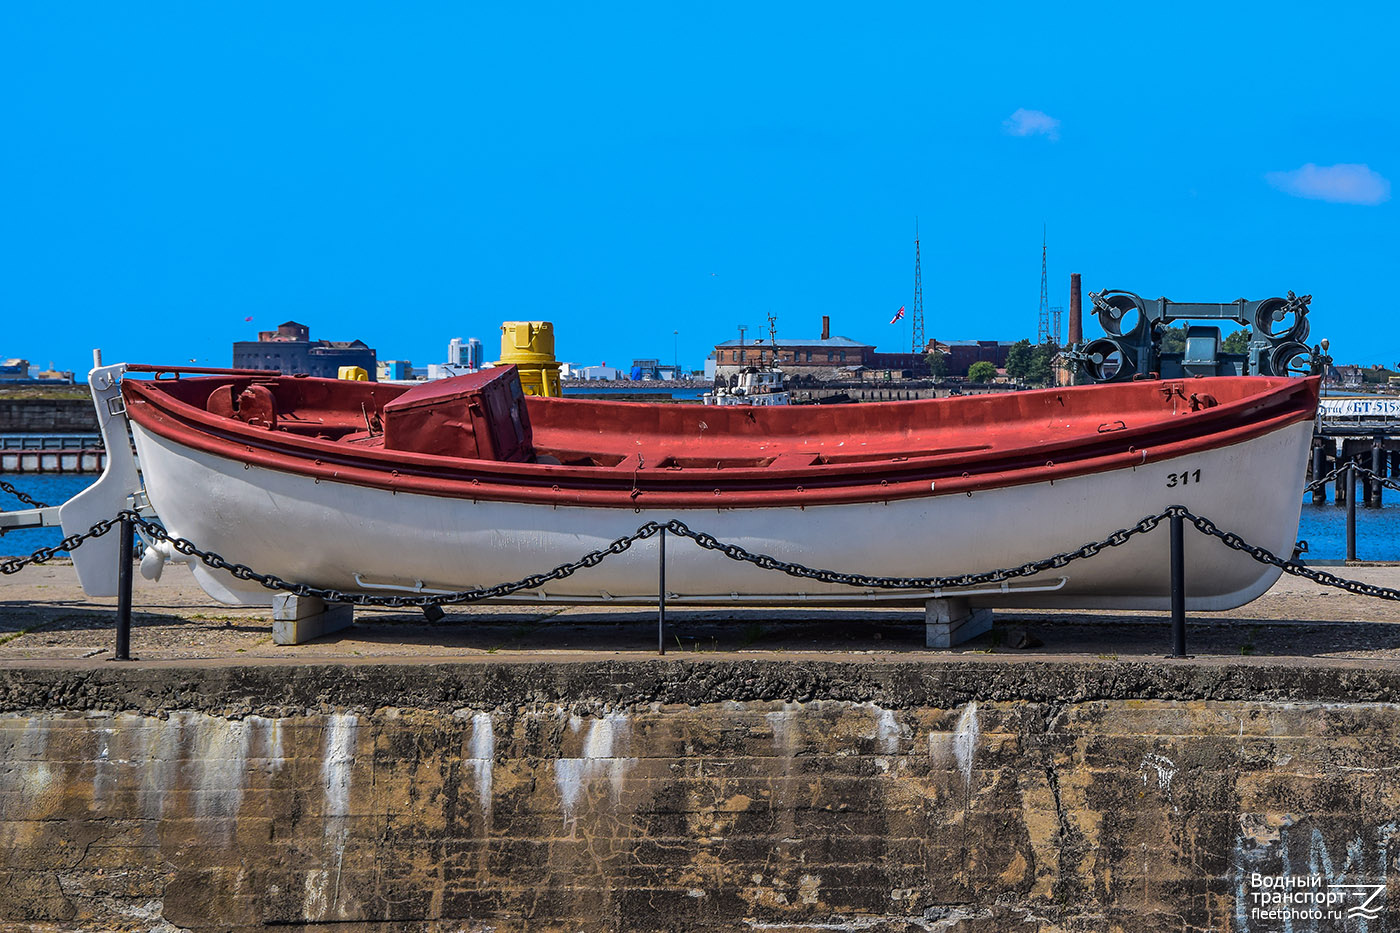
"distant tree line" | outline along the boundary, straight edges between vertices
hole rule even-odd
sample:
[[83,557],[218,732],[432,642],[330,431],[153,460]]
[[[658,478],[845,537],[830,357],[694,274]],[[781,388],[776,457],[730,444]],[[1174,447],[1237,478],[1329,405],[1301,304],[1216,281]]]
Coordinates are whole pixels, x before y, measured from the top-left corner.
[[1027,338],[1014,343],[1008,353],[1005,368],[1007,375],[1022,382],[1037,385],[1048,385],[1052,379],[1052,363],[1058,351],[1057,347],[1049,343],[1033,346]]
[[[1185,351],[1187,331],[1185,325],[1168,327],[1163,334],[1161,348],[1161,353],[1181,353]],[[1227,335],[1221,344],[1221,352],[1233,354],[1244,354],[1248,352],[1248,345],[1250,341],[1250,331],[1246,328],[1240,328]]]

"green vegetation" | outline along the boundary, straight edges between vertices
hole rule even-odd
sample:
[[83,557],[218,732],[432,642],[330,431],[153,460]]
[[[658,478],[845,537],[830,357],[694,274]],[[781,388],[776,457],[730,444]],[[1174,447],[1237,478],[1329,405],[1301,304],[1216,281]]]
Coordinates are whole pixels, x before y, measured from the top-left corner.
[[26,400],[75,399],[91,400],[91,395],[85,383],[76,385],[28,386],[0,386],[0,400],[22,399]]
[[1222,352],[1234,354],[1247,354],[1248,346],[1250,339],[1250,331],[1246,328],[1240,328],[1229,334],[1222,342],[1221,348]]
[[1013,344],[1008,353],[1005,366],[1006,374],[1015,379],[1025,380],[1030,370],[1033,353],[1028,339],[1022,339]]
[[926,358],[929,368],[930,374],[937,379],[941,379],[947,375],[948,366],[946,354],[936,349],[930,351],[926,354]]
[[1186,341],[1186,327],[1182,325],[1167,328],[1162,336],[1160,348],[1160,352],[1164,354],[1175,353],[1184,353]]
[[[1163,334],[1161,344],[1161,354],[1184,353],[1185,349],[1187,330],[1185,324],[1168,328]],[[1226,336],[1221,343],[1221,353],[1244,354],[1248,352],[1248,346],[1251,336],[1248,328],[1239,328]]]
[[984,383],[989,382],[996,377],[997,368],[993,363],[986,361],[979,361],[972,364],[968,372],[968,381],[974,383]]
[[1045,344],[1033,347],[1028,339],[1022,339],[1014,344],[1009,351],[1005,368],[1008,376],[1029,384],[1040,385],[1048,385],[1052,380],[1053,375],[1052,368],[1057,349],[1053,344]]
[[1384,367],[1379,364],[1373,367],[1362,370],[1363,383],[1370,384],[1387,384],[1390,378],[1400,374],[1393,370]]

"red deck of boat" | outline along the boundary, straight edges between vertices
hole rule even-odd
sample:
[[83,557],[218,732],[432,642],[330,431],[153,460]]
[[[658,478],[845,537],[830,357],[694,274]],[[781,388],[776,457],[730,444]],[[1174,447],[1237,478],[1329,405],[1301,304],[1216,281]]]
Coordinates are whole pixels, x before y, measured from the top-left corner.
[[[926,400],[827,406],[726,407],[535,398],[525,400],[533,437],[534,462],[504,462],[444,457],[425,450],[386,450],[377,426],[385,405],[406,390],[404,386],[310,378],[228,376],[124,381],[128,413],[141,427],[175,442],[238,462],[345,483],[449,497],[611,507],[662,508],[791,506],[887,500],[971,491],[1050,480],[1165,460],[1243,441],[1314,417],[1320,384],[1316,378],[1235,377],[1137,382]],[[276,430],[206,411],[212,391],[228,384],[238,391],[255,382],[267,386],[277,402]]]

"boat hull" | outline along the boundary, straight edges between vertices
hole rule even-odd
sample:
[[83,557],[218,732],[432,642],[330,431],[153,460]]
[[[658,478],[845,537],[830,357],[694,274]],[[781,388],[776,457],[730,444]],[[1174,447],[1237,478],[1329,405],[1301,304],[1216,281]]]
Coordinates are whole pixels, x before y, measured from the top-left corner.
[[[943,494],[934,482],[927,496],[861,503],[737,508],[612,508],[443,497],[360,485],[275,469],[231,455],[199,450],[133,423],[133,432],[150,502],[170,532],[237,563],[313,586],[365,592],[451,591],[512,581],[569,562],[650,522],[675,520],[751,551],[817,568],[884,576],[945,576],[1011,567],[1091,543],[1177,503],[1251,542],[1287,557],[1296,537],[1313,423],[1301,420],[1243,440],[1173,458],[1082,475]],[[1165,523],[1157,530],[1056,571],[966,592],[973,606],[1150,609],[1168,608],[1168,534]],[[855,602],[916,605],[941,593],[858,589],[766,571],[672,537],[667,549],[667,600],[677,604],[840,605]],[[649,604],[657,598],[658,542],[654,537],[587,570],[510,598],[510,602]],[[1234,608],[1263,594],[1280,572],[1189,529],[1186,544],[1187,608],[1200,612]],[[275,592],[195,564],[200,585],[221,602],[269,605]]]

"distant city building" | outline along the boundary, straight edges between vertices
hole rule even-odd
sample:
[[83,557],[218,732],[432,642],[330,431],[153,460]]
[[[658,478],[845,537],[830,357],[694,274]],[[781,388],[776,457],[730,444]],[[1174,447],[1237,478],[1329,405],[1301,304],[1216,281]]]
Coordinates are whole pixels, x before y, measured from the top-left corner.
[[714,352],[714,377],[726,379],[750,366],[777,365],[791,376],[805,376],[823,380],[851,379],[852,373],[874,365],[875,350],[873,346],[841,336],[831,337],[829,316],[823,316],[821,337],[776,337],[776,350],[773,341],[766,338],[731,340],[716,345]]
[[629,378],[634,381],[649,380],[656,380],[660,378],[658,373],[659,365],[659,359],[634,359],[631,365]]
[[34,381],[71,384],[75,382],[75,373],[72,371],[62,371],[51,368],[54,364],[50,363],[50,368],[33,373],[33,377]]
[[864,370],[886,371],[915,378],[927,378],[930,372],[926,353],[936,347],[945,354],[947,376],[965,376],[972,363],[985,360],[1002,369],[1013,343],[985,340],[928,341],[924,352],[882,352],[869,345],[841,336],[830,335],[830,316],[823,316],[821,337],[776,337],[776,346],[767,338],[732,340],[716,345],[712,358],[706,365],[707,378],[727,378],[746,367],[776,364],[790,376],[804,376],[826,381],[858,379]]
[[272,370],[288,375],[302,373],[313,376],[337,378],[341,366],[357,366],[362,368],[375,380],[378,370],[376,351],[360,340],[344,341],[311,340],[309,327],[290,320],[282,324],[274,331],[260,331],[257,341],[242,341],[233,343],[233,367]]
[[0,381],[9,382],[28,381],[30,365],[29,360],[17,358],[11,358],[0,361]]
[[1358,365],[1338,365],[1333,367],[1329,376],[1335,374],[1335,379],[1329,380],[1347,388],[1358,388],[1364,384],[1363,368]]
[[426,376],[431,381],[475,372],[487,366],[483,358],[483,344],[478,338],[452,338],[449,343],[446,363],[428,365]]
[[0,361],[0,383],[54,383],[71,384],[75,381],[73,372],[55,370],[51,361],[49,369],[35,372],[27,359],[11,358]]
[[574,378],[586,380],[621,380],[624,374],[618,367],[609,367],[605,363],[597,366],[577,367],[573,370]]
[[950,376],[965,376],[973,363],[984,361],[993,363],[999,370],[1004,368],[1010,351],[1015,343],[986,340],[963,340],[943,341],[929,340],[929,349],[936,348],[945,355],[947,365],[946,374]]
[[482,368],[484,357],[482,342],[476,338],[469,338],[464,341],[460,338],[453,338],[449,343],[449,348],[447,365],[472,371],[478,370]]
[[377,378],[381,381],[403,381],[413,379],[413,368],[410,360],[379,360],[377,364]]

